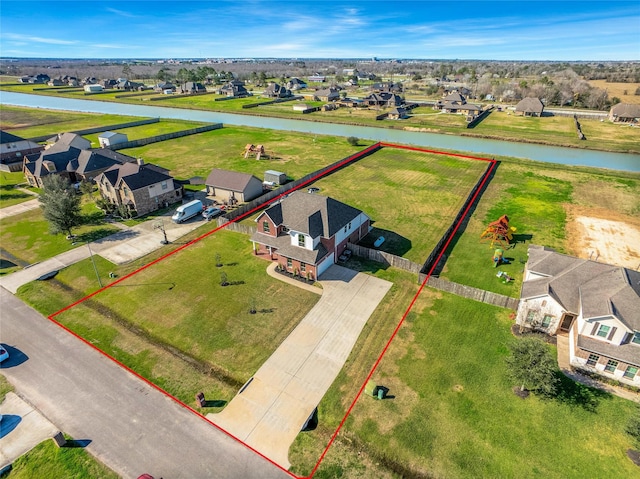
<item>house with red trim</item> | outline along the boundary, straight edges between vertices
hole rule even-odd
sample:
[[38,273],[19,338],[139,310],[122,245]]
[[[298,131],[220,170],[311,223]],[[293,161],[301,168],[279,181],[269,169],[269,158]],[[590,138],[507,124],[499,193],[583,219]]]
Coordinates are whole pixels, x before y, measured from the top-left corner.
[[640,272],[621,267],[561,254],[549,248],[530,244],[516,321],[521,326],[556,336],[565,336],[568,343],[568,363],[575,367],[634,386],[640,386]]
[[329,197],[301,191],[297,191],[273,205],[260,214],[256,220],[257,230],[251,238],[256,254],[267,256],[287,271],[311,279],[316,279],[340,257],[347,247],[347,242],[356,243],[369,233],[370,227],[370,218],[360,210]]

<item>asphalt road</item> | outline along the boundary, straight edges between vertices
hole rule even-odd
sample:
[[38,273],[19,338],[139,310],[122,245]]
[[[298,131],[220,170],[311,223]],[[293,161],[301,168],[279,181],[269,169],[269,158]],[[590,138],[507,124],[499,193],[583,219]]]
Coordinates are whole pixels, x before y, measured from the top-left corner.
[[0,288],[0,341],[9,346],[10,359],[2,363],[2,372],[21,394],[59,428],[76,439],[90,441],[86,450],[124,478],[137,478],[142,472],[166,479],[233,478],[287,478],[291,476],[127,371],[106,357],[27,306],[4,289]]

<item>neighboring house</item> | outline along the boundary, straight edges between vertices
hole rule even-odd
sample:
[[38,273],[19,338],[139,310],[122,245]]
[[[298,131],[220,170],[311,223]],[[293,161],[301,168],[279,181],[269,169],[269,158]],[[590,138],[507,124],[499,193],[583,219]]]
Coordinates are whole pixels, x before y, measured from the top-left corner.
[[309,81],[312,82],[321,82],[321,83],[326,81],[326,76],[318,74],[316,74],[308,77]]
[[84,87],[84,91],[88,93],[96,93],[103,92],[104,90],[103,86],[99,84],[86,84]]
[[315,101],[335,101],[340,99],[340,94],[338,89],[333,87],[324,89],[318,90],[314,92],[314,97],[313,97]]
[[40,84],[47,84],[51,79],[48,75],[44,74],[38,74],[34,76],[27,76],[20,78],[19,82],[21,83]]
[[254,176],[249,174],[219,169],[213,169],[208,176],[205,182],[207,195],[217,197],[228,203],[247,202],[259,196],[263,193],[263,185],[261,180]]
[[433,107],[446,113],[461,114],[465,114],[469,117],[476,117],[482,110],[482,106],[467,103],[466,99],[463,95],[456,91],[455,92],[448,94],[444,99],[437,102]]
[[219,94],[224,95],[228,97],[236,97],[240,98],[244,97],[251,96],[251,93],[247,90],[243,81],[239,80],[232,80],[221,87],[217,92]]
[[44,147],[47,149],[55,148],[60,150],[64,149],[68,147],[73,147],[79,149],[88,149],[92,146],[90,141],[75,133],[65,132],[67,133],[61,133],[51,138],[46,141],[47,145]]
[[60,86],[67,85],[66,81],[65,83],[61,78],[53,78],[46,84],[49,86],[55,87]]
[[177,88],[176,87],[175,85],[170,82],[159,82],[154,86],[154,90],[160,92],[165,92],[171,90],[169,91],[175,92]]
[[140,91],[145,89],[145,85],[141,83],[137,82],[133,82],[128,80],[119,80],[113,87],[114,89],[126,91],[133,91],[138,90]]
[[114,205],[122,205],[126,207],[136,216],[141,216],[182,200],[182,187],[177,185],[166,169],[150,164],[145,164],[141,159],[137,161],[113,166],[96,177],[95,181],[103,198]]
[[300,79],[294,77],[289,80],[286,86],[288,89],[293,91],[307,88],[307,83]]
[[613,122],[636,123],[640,122],[640,105],[631,104],[625,103],[618,103],[611,108],[609,114],[609,120]]
[[38,153],[44,149],[43,146],[29,140],[25,139],[4,131],[0,130],[0,168],[6,171],[21,171],[24,156]]
[[189,81],[181,84],[181,93],[186,94],[191,94],[206,93],[206,88],[202,83]]
[[113,89],[118,83],[119,82],[115,79],[104,79],[99,82],[99,84],[105,89]]
[[91,181],[101,173],[112,166],[128,162],[132,162],[136,159],[108,149],[91,150],[87,149],[80,149],[70,146],[59,144],[45,150],[38,154],[25,156],[23,163],[23,172],[28,183],[32,186],[43,188],[43,178],[49,175],[56,174],[66,178],[73,183],[80,181]]
[[397,82],[393,82],[387,81],[389,82],[379,82],[375,83],[371,86],[371,90],[378,92],[399,93],[403,93],[403,87],[402,83]]
[[287,98],[293,96],[290,90],[276,83],[270,83],[265,90],[262,95],[271,98]]
[[257,230],[251,238],[256,254],[265,255],[277,262],[288,271],[316,280],[345,250],[348,242],[356,243],[369,233],[371,219],[362,211],[328,197],[306,192],[296,191],[276,204],[271,206],[256,218]]
[[396,107],[404,105],[404,100],[398,95],[393,93],[387,92],[381,92],[379,93],[373,93],[364,98],[363,101],[369,106]]
[[528,97],[523,99],[516,105],[515,110],[515,114],[519,114],[523,116],[534,116],[539,117],[543,115],[544,105],[540,99],[533,97]]
[[116,145],[120,143],[124,143],[128,141],[128,138],[126,134],[119,133],[115,132],[108,131],[99,135],[98,138],[99,144],[101,148],[108,148],[112,146]]
[[404,119],[408,117],[407,113],[405,109],[401,107],[397,107],[395,108],[389,112],[388,117],[390,119],[398,120],[399,119]]
[[624,268],[561,254],[545,247],[530,245],[528,251],[529,257],[527,262],[516,321],[519,325],[543,331],[549,334],[569,336],[569,364],[636,387],[640,386],[640,286],[640,272]]

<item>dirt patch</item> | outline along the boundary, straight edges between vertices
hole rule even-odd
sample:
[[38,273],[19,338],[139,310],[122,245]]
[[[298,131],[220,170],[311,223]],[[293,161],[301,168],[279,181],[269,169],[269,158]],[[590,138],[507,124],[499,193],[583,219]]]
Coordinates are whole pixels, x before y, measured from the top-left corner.
[[572,205],[567,205],[567,246],[570,253],[581,258],[596,260],[600,262],[636,269],[640,264],[640,219],[620,214],[613,211],[599,208],[589,208]]

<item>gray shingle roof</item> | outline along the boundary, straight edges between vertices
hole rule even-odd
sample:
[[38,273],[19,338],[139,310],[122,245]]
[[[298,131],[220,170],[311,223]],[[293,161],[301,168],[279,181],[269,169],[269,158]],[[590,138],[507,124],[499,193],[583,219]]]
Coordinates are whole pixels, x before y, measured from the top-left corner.
[[111,185],[117,188],[122,183],[126,184],[130,190],[134,191],[166,180],[172,179],[171,175],[166,174],[164,169],[156,167],[155,165],[149,164],[140,165],[136,162],[119,165],[114,165],[96,178],[96,182],[100,182],[103,175]]
[[640,105],[625,103],[619,103],[611,107],[610,114],[619,118],[640,118]]
[[22,138],[2,130],[0,130],[0,143],[2,144],[19,142],[20,141],[24,141],[24,139]]
[[250,174],[218,169],[213,169],[208,176],[205,183],[208,186],[239,192],[243,192],[251,180],[254,179],[261,183],[262,181]]
[[521,100],[516,106],[515,112],[521,111],[527,113],[537,113],[539,114],[543,112],[544,106],[540,99],[533,97],[528,97]]
[[568,311],[581,314],[586,319],[612,314],[633,330],[640,331],[640,273],[622,267],[581,259],[558,253],[550,249],[530,244],[527,268],[530,272],[547,276],[523,282],[521,295],[523,299],[550,294]]

